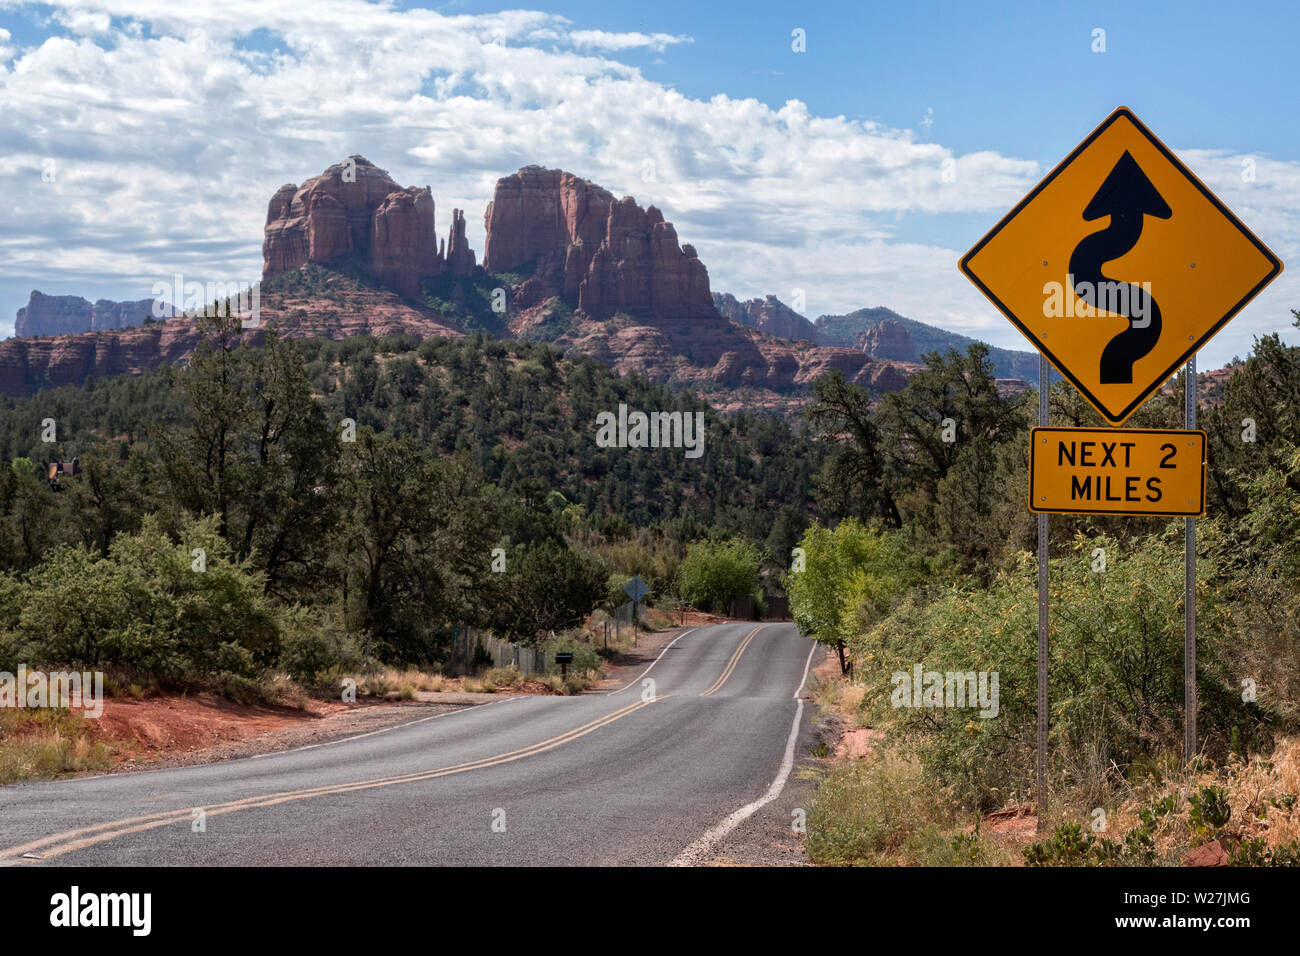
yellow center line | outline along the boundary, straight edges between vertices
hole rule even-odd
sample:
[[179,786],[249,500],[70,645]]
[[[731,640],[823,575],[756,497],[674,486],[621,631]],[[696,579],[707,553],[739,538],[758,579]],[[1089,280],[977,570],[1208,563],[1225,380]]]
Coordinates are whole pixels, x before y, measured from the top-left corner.
[[710,696],[720,689],[734,670],[741,656],[758,631],[767,626],[763,624],[756,627],[746,636],[733,654],[722,673],[712,686],[699,696],[703,697]]
[[[217,816],[242,810],[274,806],[293,801],[432,779],[500,765],[548,751],[575,740],[664,698],[660,697],[636,702],[572,730],[524,748],[452,766],[375,779],[285,791],[240,799],[201,808],[205,816]],[[153,829],[192,818],[194,807],[180,809],[112,821],[57,834],[0,851],[0,860],[19,859],[25,854],[44,849],[39,859],[49,859],[126,835]]]

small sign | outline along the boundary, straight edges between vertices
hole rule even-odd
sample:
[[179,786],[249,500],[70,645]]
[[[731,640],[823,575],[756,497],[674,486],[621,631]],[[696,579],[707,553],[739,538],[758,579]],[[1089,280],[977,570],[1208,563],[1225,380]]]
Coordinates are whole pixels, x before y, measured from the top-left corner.
[[961,270],[1110,423],[1121,424],[1282,270],[1282,263],[1129,109],[1118,108],[959,261]]
[[556,652],[555,657],[555,662],[558,664],[567,664],[572,663],[574,655],[573,652]]
[[1028,510],[1035,512],[1168,516],[1199,516],[1205,512],[1206,435],[1205,431],[1062,428],[1032,428]]
[[649,589],[645,582],[638,576],[634,576],[625,586],[624,589],[633,602],[640,603],[643,598],[648,594]]

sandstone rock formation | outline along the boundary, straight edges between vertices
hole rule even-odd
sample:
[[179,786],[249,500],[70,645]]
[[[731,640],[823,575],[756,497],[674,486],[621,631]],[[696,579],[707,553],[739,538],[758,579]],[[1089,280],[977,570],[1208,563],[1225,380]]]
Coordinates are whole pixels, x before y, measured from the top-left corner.
[[79,296],[49,296],[34,290],[27,306],[18,310],[15,325],[15,336],[63,335],[91,331],[119,329],[141,325],[145,318],[153,317],[154,299],[118,302],[102,299],[93,303]]
[[[202,337],[193,318],[183,316],[147,326],[37,338],[11,338],[0,341],[0,394],[11,396],[31,395],[42,388],[81,383],[91,376],[98,378],[120,374],[139,374],[157,366],[182,361],[192,354]],[[287,338],[322,338],[341,340],[360,335],[379,337],[402,333],[420,338],[454,336],[462,334],[442,323],[437,313],[411,305],[393,292],[366,289],[343,276],[336,276],[324,293],[264,293],[260,305],[261,328],[244,333],[253,342],[259,342],[267,326],[273,325]]]
[[450,235],[445,247],[446,264],[449,272],[456,276],[467,276],[472,274],[476,266],[475,253],[469,246],[465,233],[465,218],[462,210],[454,209]]
[[[848,348],[815,346],[813,325],[772,296],[742,304],[729,295],[717,298],[740,322],[729,320],[715,306],[706,269],[691,245],[680,245],[674,228],[653,205],[645,208],[564,171],[529,166],[499,180],[486,214],[487,239],[482,266],[510,285],[505,325],[510,335],[531,334],[550,321],[556,330],[545,339],[569,355],[589,355],[625,374],[633,371],[674,387],[690,389],[724,411],[767,411],[796,417],[808,400],[811,381],[833,369],[877,393],[901,388],[915,366]],[[439,275],[482,278],[466,238],[464,214],[455,209],[445,245],[435,246],[433,198],[429,188],[401,188],[385,172],[358,155],[299,186],[282,186],[270,201],[264,241],[264,279],[295,272],[261,293],[261,318],[287,337],[343,338],[404,333],[418,338],[462,334],[440,313],[419,305],[425,280]],[[0,342],[0,394],[25,395],[47,386],[83,382],[86,377],[141,372],[159,364],[181,361],[198,346],[199,332],[193,319],[179,318],[147,327]],[[372,289],[351,275],[359,270],[395,291]],[[295,271],[310,263],[324,267],[299,277]],[[255,343],[263,333],[260,329],[244,333]]]
[[617,201],[607,190],[565,171],[529,166],[499,180],[485,215],[486,241],[483,266],[491,273],[520,273],[523,281],[511,291],[517,308],[529,308],[557,295],[593,319],[606,319],[620,313],[661,326],[672,321],[715,322],[720,319],[710,297],[707,271],[691,245],[680,246],[674,227],[654,205],[642,210],[631,196]]
[[908,362],[916,362],[917,358],[910,334],[904,324],[892,319],[885,319],[873,327],[858,334],[855,341],[856,348],[878,358],[891,359]]
[[439,275],[448,265],[454,275],[467,275],[473,271],[475,258],[465,239],[463,212],[455,209],[449,240],[441,250],[435,239],[435,204],[429,187],[400,187],[387,173],[364,158],[356,155],[298,186],[291,184],[280,187],[269,204],[263,249],[263,279],[296,269],[307,263],[327,264],[349,257],[364,270],[408,299],[420,299],[423,279]]
[[773,294],[761,299],[755,298],[741,302],[729,293],[712,293],[715,306],[722,315],[731,321],[773,335],[795,341],[817,342],[816,328],[813,323],[787,306]]

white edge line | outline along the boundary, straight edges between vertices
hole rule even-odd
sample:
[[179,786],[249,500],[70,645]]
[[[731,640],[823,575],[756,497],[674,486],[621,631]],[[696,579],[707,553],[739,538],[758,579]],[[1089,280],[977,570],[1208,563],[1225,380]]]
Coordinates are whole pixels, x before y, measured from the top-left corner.
[[796,689],[793,698],[798,699],[802,696],[802,692],[807,679],[813,654],[817,646],[815,640],[806,661],[802,677],[800,683]]
[[803,700],[800,694],[806,681],[812,657],[817,647],[815,642],[809,653],[799,687],[795,690],[796,710],[778,773],[764,796],[736,810],[685,849],[668,864],[672,866],[694,866],[724,838],[746,819],[779,797],[793,769],[795,749],[803,711]]
[[674,640],[664,647],[660,654],[649,666],[636,677],[632,678],[629,682],[622,687],[608,693],[604,696],[612,696],[627,690],[637,685],[640,681],[662,658],[680,639],[697,630],[699,630],[700,626],[694,626],[678,635]]

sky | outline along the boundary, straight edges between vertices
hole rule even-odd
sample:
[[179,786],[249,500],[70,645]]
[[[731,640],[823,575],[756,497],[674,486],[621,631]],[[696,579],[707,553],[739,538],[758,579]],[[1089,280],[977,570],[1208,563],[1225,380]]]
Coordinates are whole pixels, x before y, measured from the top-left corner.
[[[1300,84],[1292,61],[1300,10],[1291,3],[937,3],[593,2],[408,4],[346,0],[177,3],[173,0],[80,0],[56,5],[0,0],[0,255],[0,337],[32,291],[115,299],[147,299],[157,282],[257,280],[268,199],[282,183],[300,183],[351,154],[364,155],[404,185],[431,186],[443,235],[454,207],[466,209],[470,244],[483,256],[483,213],[497,179],[529,163],[562,168],[661,210],[708,267],[712,288],[745,298],[774,294],[811,318],[875,305],[1004,347],[1029,349],[1028,343],[956,269],[959,258],[1118,105],[1128,106],[1286,263],[1300,250]],[[1289,309],[1300,306],[1299,269],[1287,270],[1200,352],[1203,369],[1249,353],[1254,337],[1275,332],[1300,343]]]

